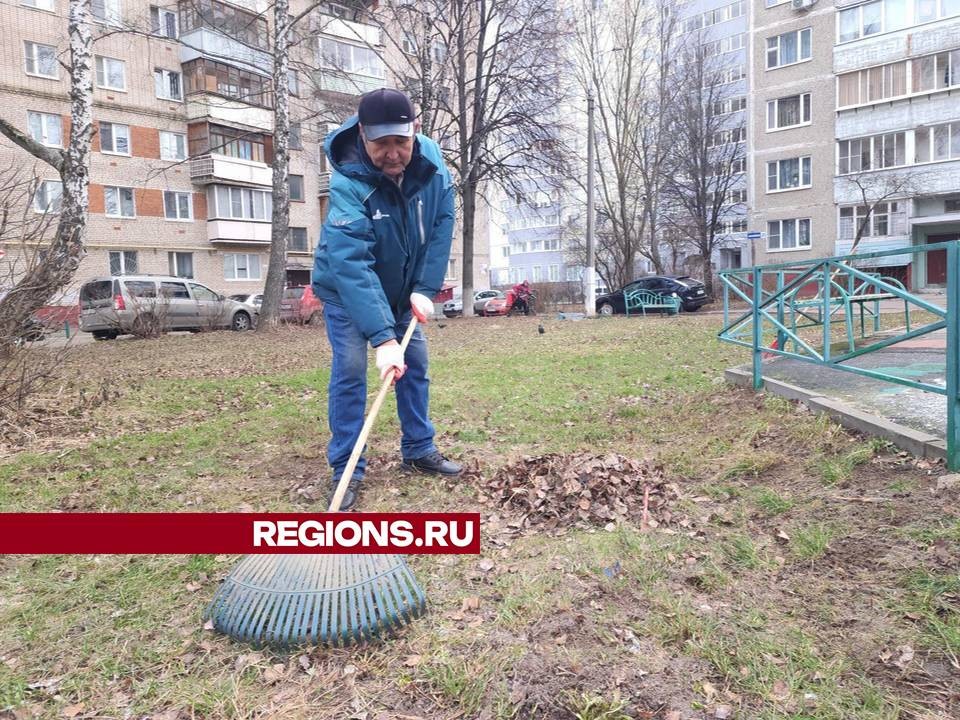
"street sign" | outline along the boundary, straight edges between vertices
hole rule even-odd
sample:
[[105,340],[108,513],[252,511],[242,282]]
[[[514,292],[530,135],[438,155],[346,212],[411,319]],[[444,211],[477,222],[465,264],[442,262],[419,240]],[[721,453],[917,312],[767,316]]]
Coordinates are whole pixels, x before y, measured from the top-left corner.
[[746,237],[750,240],[761,239],[764,234],[760,231],[752,231],[747,233]]

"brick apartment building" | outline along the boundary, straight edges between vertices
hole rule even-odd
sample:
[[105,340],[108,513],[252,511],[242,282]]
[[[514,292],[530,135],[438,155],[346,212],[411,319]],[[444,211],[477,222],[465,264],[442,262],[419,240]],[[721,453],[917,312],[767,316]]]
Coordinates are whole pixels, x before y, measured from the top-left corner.
[[[270,14],[267,0],[188,0],[159,4],[144,0],[92,0],[95,19],[93,114],[95,129],[90,164],[88,252],[75,278],[75,287],[87,279],[112,273],[170,274],[192,278],[226,294],[261,291],[269,258],[273,143],[273,106]],[[376,87],[397,85],[383,60],[383,34],[370,18],[365,3],[324,3],[310,20],[308,41],[297,44],[291,55],[290,210],[287,279],[290,284],[308,283],[312,256],[326,208],[330,174],[321,150],[324,135],[355,110],[358,95]],[[67,0],[4,0],[0,5],[0,115],[50,147],[64,147],[69,137],[69,76],[59,61],[67,54]],[[56,172],[5,140],[0,140],[0,167],[20,166],[42,180],[33,201],[36,212],[56,209],[60,190]],[[6,262],[17,256],[16,249],[8,244]],[[292,13],[307,3],[294,0]]]

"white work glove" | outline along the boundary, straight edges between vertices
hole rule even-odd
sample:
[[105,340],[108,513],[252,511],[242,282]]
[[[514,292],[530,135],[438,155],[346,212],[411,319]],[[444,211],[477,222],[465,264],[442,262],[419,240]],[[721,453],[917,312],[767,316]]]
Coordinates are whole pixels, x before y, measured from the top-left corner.
[[403,374],[405,370],[404,357],[399,344],[395,340],[391,340],[376,347],[376,365],[380,373],[381,381],[386,378],[391,371],[395,372],[394,380],[398,380]]
[[434,310],[434,305],[431,299],[419,293],[411,293],[410,298],[411,310],[420,323],[425,323],[432,317]]

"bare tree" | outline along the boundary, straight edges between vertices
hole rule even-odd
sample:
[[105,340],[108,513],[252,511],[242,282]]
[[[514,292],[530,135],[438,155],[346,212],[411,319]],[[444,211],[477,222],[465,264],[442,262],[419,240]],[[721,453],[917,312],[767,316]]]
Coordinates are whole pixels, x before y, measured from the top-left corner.
[[853,240],[848,254],[855,254],[863,238],[871,236],[874,222],[878,215],[885,216],[887,234],[904,234],[906,230],[906,211],[890,213],[890,204],[922,194],[922,189],[926,180],[926,173],[908,169],[900,169],[887,172],[863,171],[840,175],[836,180],[838,195],[841,199],[841,204],[851,204],[851,208],[841,208],[840,229],[840,240]]
[[670,206],[669,221],[679,232],[687,237],[702,262],[706,293],[713,293],[713,254],[729,237],[722,229],[723,220],[744,207],[741,192],[744,159],[745,127],[741,116],[722,114],[716,110],[731,96],[730,73],[737,69],[710,55],[707,44],[699,36],[692,36],[684,46],[676,75],[676,84],[682,88],[670,122],[674,151],[667,186]]
[[[402,80],[420,106],[424,130],[441,142],[445,159],[455,175],[461,213],[463,297],[472,297],[477,213],[484,199],[483,190],[488,184],[517,192],[532,178],[559,174],[565,165],[559,142],[559,106],[564,94],[558,76],[565,22],[553,0],[425,0],[412,4],[395,0],[380,9],[380,24],[390,43],[403,51],[387,58],[393,73]],[[472,314],[472,305],[464,303],[464,314]]]
[[70,77],[71,131],[67,149],[59,150],[46,147],[0,117],[0,134],[58,171],[62,184],[59,217],[55,233],[43,257],[26,272],[0,302],[0,355],[11,350],[3,345],[3,338],[12,338],[34,312],[45,304],[50,297],[70,281],[85,254],[89,174],[89,156],[92,133],[92,89],[91,56],[92,41],[88,0],[70,0],[68,15],[69,53],[65,67]]

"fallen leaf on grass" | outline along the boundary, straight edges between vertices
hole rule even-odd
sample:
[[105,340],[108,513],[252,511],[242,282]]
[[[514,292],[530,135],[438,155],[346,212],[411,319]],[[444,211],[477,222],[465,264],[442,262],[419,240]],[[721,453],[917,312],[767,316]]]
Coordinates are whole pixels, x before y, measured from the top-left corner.
[[415,667],[419,665],[422,660],[422,656],[418,654],[412,654],[408,655],[404,661],[404,665],[407,667]]
[[782,702],[790,698],[790,690],[786,683],[782,680],[776,680],[773,685],[770,694],[771,699],[778,702]]
[[885,664],[895,666],[903,671],[913,660],[915,653],[912,647],[908,645],[897,646],[894,650],[887,650],[880,653],[879,657]]
[[192,582],[187,582],[184,587],[189,592],[196,592],[202,587],[201,584]]
[[706,698],[708,702],[717,694],[717,689],[713,684],[705,681],[702,685],[702,691]]
[[67,718],[73,718],[77,716],[82,713],[85,708],[85,703],[78,703],[80,704],[70,705],[65,707],[62,712],[63,716]]
[[277,663],[265,670],[263,674],[264,681],[268,684],[274,684],[280,681],[284,677],[285,665]]
[[203,630],[212,631],[214,630],[214,624],[212,619],[210,619],[205,622],[203,626]]
[[477,596],[468,596],[463,599],[461,607],[461,612],[479,609],[480,605],[480,598]]
[[723,704],[725,705],[718,705],[715,709],[714,713],[714,717],[720,720],[727,720],[732,717],[734,710],[732,706]]
[[484,572],[488,572],[494,569],[495,564],[492,560],[484,559],[479,562],[479,566],[480,570]]

